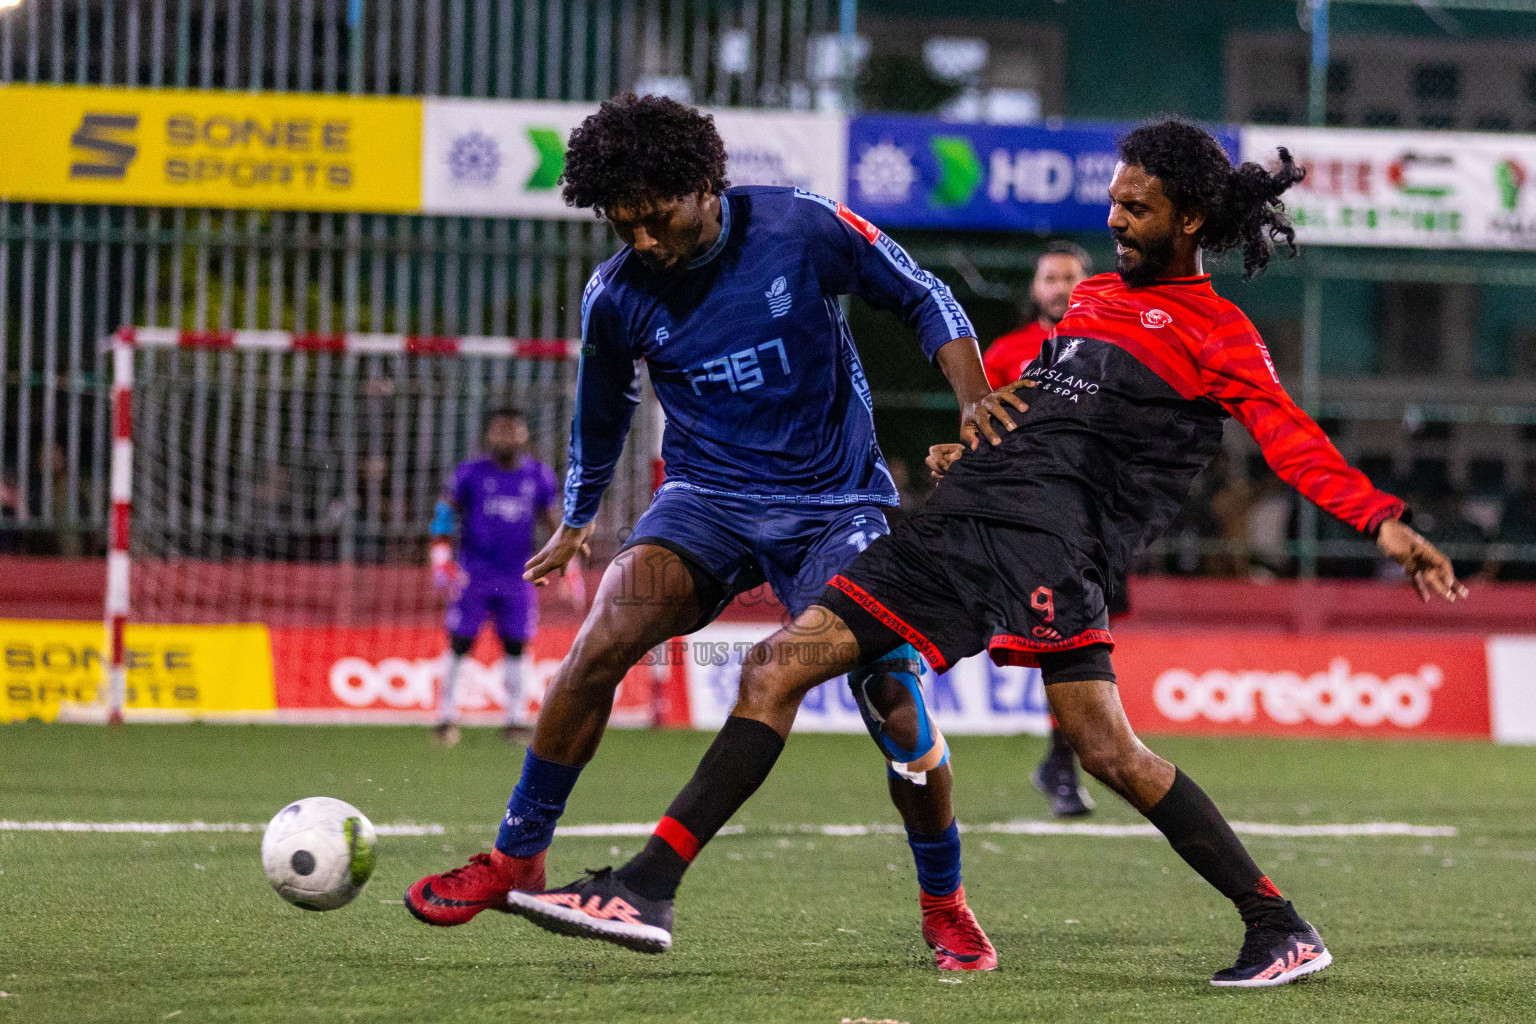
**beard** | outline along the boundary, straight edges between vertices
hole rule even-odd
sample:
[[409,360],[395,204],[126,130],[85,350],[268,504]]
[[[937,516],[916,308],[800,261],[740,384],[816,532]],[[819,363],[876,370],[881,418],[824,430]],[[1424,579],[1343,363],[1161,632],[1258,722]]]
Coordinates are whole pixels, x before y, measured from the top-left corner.
[[1070,307],[1070,295],[1039,305],[1039,312],[1042,317],[1053,324],[1058,323],[1064,318]]
[[1115,235],[1115,241],[1126,248],[1140,254],[1140,259],[1134,264],[1128,263],[1125,253],[1116,253],[1116,271],[1128,287],[1143,287],[1151,284],[1164,275],[1174,258],[1174,240],[1171,233],[1137,244],[1125,236]]
[[491,456],[493,461],[502,466],[512,466],[518,459],[521,451],[516,447],[491,447],[488,452]]

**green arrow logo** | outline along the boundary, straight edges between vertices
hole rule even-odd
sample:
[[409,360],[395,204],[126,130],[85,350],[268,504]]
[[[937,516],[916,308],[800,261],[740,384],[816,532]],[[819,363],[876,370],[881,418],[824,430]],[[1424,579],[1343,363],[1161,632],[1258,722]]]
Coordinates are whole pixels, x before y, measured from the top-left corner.
[[929,194],[930,204],[942,207],[960,207],[969,203],[980,183],[982,176],[982,168],[969,139],[963,136],[935,136],[930,139],[930,148],[938,164],[940,178]]
[[562,133],[550,128],[528,127],[526,131],[529,139],[539,154],[539,162],[524,186],[528,190],[547,190],[555,187],[564,168],[565,145]]

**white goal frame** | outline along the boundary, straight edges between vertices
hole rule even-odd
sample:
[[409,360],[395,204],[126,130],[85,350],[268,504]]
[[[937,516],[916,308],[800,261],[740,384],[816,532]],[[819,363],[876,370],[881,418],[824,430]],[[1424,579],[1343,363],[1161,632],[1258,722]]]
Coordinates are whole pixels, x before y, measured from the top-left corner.
[[[581,342],[570,339],[526,339],[490,336],[446,337],[372,333],[321,334],[259,330],[192,331],[157,327],[123,327],[102,342],[112,353],[112,429],[109,483],[110,502],[102,669],[108,722],[115,724],[123,720],[127,693],[124,632],[135,610],[130,606],[134,482],[135,362],[139,350],[165,349],[311,354],[315,353],[553,361],[578,360]],[[646,402],[653,414],[638,418],[635,426],[653,436],[635,439],[652,455],[648,480],[636,480],[633,489],[644,487],[646,500],[659,473],[660,413],[647,387]]]

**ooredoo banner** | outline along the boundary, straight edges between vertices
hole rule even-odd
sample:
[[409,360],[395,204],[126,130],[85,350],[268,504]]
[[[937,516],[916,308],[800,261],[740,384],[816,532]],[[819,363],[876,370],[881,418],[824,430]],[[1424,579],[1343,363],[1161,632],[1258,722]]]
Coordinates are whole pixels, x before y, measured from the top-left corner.
[[1273,736],[1490,737],[1489,683],[1486,641],[1479,637],[1391,637],[1369,634],[1288,635],[1260,633],[1155,633],[1126,633],[1118,637],[1115,660],[1121,698],[1133,727],[1142,732]]
[[[441,629],[429,627],[275,627],[270,630],[279,716],[288,721],[423,722],[438,712],[446,639]],[[665,658],[652,655],[626,675],[615,703],[613,723],[617,725],[649,725],[654,721],[669,723],[669,715],[686,714],[686,709],[669,707],[671,668]],[[489,633],[482,635],[461,670],[457,699],[467,721],[501,721],[506,705],[499,660],[504,654]],[[538,716],[546,689],[576,636],[571,627],[551,627],[540,630],[525,654],[519,719],[530,722]]]

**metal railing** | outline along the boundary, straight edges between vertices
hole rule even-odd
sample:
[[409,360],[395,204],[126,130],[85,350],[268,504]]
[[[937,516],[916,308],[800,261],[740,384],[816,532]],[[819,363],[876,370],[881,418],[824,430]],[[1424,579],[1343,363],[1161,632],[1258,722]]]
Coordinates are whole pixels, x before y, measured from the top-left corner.
[[[98,549],[107,511],[108,366],[95,341],[124,323],[194,330],[256,328],[321,333],[380,331],[421,334],[575,337],[584,278],[615,246],[605,226],[595,222],[0,203],[0,276],[7,300],[0,321],[0,548]],[[0,15],[0,82],[580,100],[603,98],[647,79],[685,80],[695,100],[719,105],[788,106],[805,102],[809,40],[836,27],[827,0],[77,0],[28,0]],[[360,356],[347,371],[373,377],[386,371],[376,357]]]

